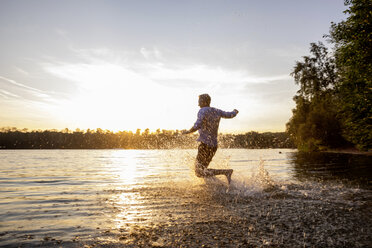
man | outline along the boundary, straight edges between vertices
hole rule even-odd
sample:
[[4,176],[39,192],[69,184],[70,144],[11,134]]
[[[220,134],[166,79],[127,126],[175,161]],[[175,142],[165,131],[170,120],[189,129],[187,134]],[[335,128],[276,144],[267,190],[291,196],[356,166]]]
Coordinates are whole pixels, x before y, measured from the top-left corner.
[[234,171],[231,169],[209,169],[207,168],[217,150],[217,139],[219,123],[221,118],[232,118],[236,116],[239,111],[235,109],[231,112],[226,112],[216,108],[210,107],[211,97],[207,94],[203,94],[199,96],[199,103],[200,109],[198,113],[198,118],[194,125],[191,129],[187,131],[183,131],[183,134],[187,134],[192,133],[198,130],[199,134],[199,138],[196,140],[200,142],[198,149],[198,153],[196,159],[195,168],[195,172],[196,176],[201,177],[209,177],[217,175],[225,175],[230,185],[232,172]]

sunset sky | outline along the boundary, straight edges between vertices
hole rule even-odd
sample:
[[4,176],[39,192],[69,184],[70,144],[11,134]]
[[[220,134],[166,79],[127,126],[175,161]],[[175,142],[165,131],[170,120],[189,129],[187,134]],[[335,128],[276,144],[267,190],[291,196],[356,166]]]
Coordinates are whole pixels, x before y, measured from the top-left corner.
[[221,121],[220,131],[238,133],[250,131],[284,131],[294,105],[292,98],[298,88],[289,75],[296,61],[309,54],[309,42],[324,41],[323,35],[329,32],[330,23],[345,19],[343,0],[315,0],[189,1],[120,1],[108,0],[94,1],[66,0],[62,1],[32,0],[1,0],[0,8],[0,127],[13,127],[34,129],[97,128],[116,130],[154,129],[189,129],[195,121],[198,109],[197,101],[200,94],[209,93],[212,98],[212,105],[227,111],[237,109],[241,112],[235,119]]

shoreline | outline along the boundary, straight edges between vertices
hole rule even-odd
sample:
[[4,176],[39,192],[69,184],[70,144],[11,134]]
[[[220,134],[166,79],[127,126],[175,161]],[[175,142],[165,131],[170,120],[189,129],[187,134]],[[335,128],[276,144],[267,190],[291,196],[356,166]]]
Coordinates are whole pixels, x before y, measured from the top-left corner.
[[342,149],[331,149],[323,151],[320,152],[331,153],[339,153],[346,154],[361,155],[372,156],[372,151],[361,151],[355,148],[346,148]]
[[[247,196],[226,193],[217,186],[207,185],[185,195],[180,199],[182,189],[173,189],[170,196],[180,204],[174,205],[175,208],[157,209],[151,215],[159,217],[150,221],[143,217],[137,217],[133,223],[124,223],[120,226],[114,227],[86,228],[84,225],[70,229],[77,231],[82,229],[82,233],[76,233],[71,237],[56,236],[51,234],[38,235],[30,233],[15,234],[13,232],[3,233],[3,237],[9,238],[13,234],[14,238],[2,244],[7,247],[140,247],[280,247],[367,247],[370,243],[371,222],[366,221],[371,219],[371,214],[369,210],[372,194],[367,190],[345,190],[341,201],[334,195],[324,201],[322,194],[311,194],[310,188],[306,186],[289,184],[286,191],[279,187],[266,188],[256,195]],[[113,215],[117,210],[115,204],[106,204],[105,209]],[[161,192],[154,193],[151,188],[144,192],[145,197],[153,196]],[[112,194],[120,194],[119,191]]]

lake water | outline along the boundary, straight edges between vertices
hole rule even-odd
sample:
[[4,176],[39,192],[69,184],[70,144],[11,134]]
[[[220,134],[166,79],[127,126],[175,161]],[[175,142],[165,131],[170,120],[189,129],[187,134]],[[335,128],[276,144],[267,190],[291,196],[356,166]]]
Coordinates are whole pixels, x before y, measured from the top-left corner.
[[231,187],[227,187],[226,178],[220,177],[204,180],[194,176],[193,167],[196,150],[0,150],[0,247],[34,246],[56,247],[121,247],[154,246],[163,247],[186,246],[226,247],[269,246],[316,246],[361,247],[372,246],[371,235],[372,231],[371,156],[328,153],[300,153],[291,149],[266,149],[258,150],[236,149],[219,149],[209,168],[234,168]]

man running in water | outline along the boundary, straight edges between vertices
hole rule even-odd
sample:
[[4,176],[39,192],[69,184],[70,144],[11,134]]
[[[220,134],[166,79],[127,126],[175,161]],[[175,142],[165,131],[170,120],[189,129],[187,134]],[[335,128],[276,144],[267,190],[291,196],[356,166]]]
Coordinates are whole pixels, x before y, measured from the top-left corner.
[[199,138],[196,140],[200,142],[198,149],[198,153],[196,159],[195,168],[195,172],[196,176],[201,177],[209,177],[217,175],[225,175],[227,178],[229,184],[230,184],[233,171],[232,169],[209,169],[207,168],[217,150],[217,139],[219,123],[221,118],[232,118],[236,116],[239,111],[235,109],[231,112],[226,112],[216,108],[210,107],[211,97],[207,94],[203,94],[199,96],[199,103],[200,109],[198,113],[198,118],[194,125],[191,129],[187,131],[183,131],[183,134],[187,134],[192,133],[198,130],[199,134]]

